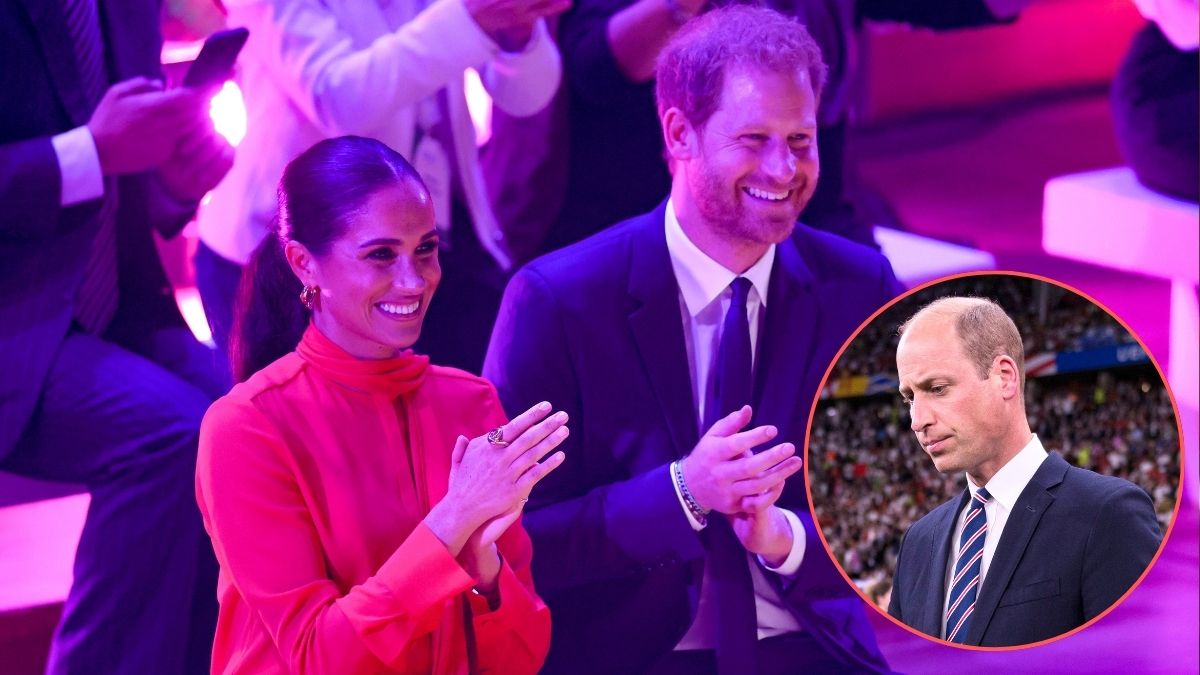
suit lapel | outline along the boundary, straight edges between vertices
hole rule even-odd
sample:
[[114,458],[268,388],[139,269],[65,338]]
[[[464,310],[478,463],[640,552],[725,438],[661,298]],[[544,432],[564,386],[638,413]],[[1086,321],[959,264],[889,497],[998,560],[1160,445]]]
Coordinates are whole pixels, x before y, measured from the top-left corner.
[[[806,374],[821,326],[821,311],[815,299],[813,277],[801,259],[792,241],[788,239],[776,247],[776,258],[772,271],[764,320],[760,327],[759,346],[755,360],[754,419],[750,426],[769,423],[778,426],[780,440],[803,436],[804,430],[790,430],[797,404],[804,406],[806,413],[811,400],[799,401],[805,390]],[[803,480],[789,479],[789,488],[794,480],[803,492]]]
[[964,490],[960,495],[955,509],[947,511],[941,522],[935,524],[933,531],[941,534],[930,542],[929,561],[929,575],[928,592],[924,593],[925,602],[919,620],[918,629],[935,636],[941,636],[943,609],[945,605],[947,566],[953,542],[953,535],[958,516],[966,506],[969,500],[969,492]]
[[640,219],[639,228],[631,239],[629,294],[635,305],[627,318],[644,368],[666,420],[677,457],[681,457],[692,449],[698,440],[698,424],[688,371],[678,286],[673,273],[665,237],[665,204]]
[[1066,463],[1056,455],[1050,455],[1034,475],[1017,500],[1009,517],[977,600],[966,642],[966,644],[979,645],[1004,592],[1008,588],[1017,565],[1021,559],[1039,522],[1056,497],[1047,490],[1061,482],[1067,468]]
[[159,10],[156,2],[127,0],[117,1],[97,0],[101,27],[104,38],[108,79],[110,84],[138,76],[156,78],[161,77],[161,53],[162,49]]
[[72,43],[60,3],[41,0],[22,0],[35,30],[53,84],[53,88],[71,121],[76,126],[86,124],[92,111],[84,89]]

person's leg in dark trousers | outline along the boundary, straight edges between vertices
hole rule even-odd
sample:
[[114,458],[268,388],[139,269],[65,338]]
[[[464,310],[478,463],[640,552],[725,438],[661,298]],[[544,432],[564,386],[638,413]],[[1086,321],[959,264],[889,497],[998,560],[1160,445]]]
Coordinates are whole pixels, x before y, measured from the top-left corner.
[[1,462],[5,470],[41,479],[84,483],[91,493],[91,504],[75,557],[75,576],[51,650],[48,673],[98,673],[163,674],[206,671],[214,626],[216,565],[194,499],[194,477],[199,421],[224,384],[204,365],[211,355],[185,329],[173,327],[141,332],[130,349],[74,330],[62,342],[47,378],[38,408],[13,452]]
[[193,260],[195,270],[196,286],[201,298],[205,314],[221,364],[225,371],[229,369],[229,342],[233,326],[235,304],[243,267],[221,256],[208,247],[201,240],[198,244]]

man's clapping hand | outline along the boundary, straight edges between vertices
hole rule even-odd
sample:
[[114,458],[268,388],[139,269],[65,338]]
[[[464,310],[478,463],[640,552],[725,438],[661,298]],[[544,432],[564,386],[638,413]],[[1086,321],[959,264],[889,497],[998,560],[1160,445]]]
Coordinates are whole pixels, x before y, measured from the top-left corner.
[[740,432],[750,421],[752,414],[750,406],[745,406],[716,422],[681,463],[684,480],[690,492],[702,508],[728,514],[737,513],[743,509],[742,502],[744,498],[760,495],[782,485],[783,480],[798,471],[802,461],[795,456],[795,446],[790,443],[782,443],[754,455],[753,448],[771,441],[777,434],[777,428],[767,425]]

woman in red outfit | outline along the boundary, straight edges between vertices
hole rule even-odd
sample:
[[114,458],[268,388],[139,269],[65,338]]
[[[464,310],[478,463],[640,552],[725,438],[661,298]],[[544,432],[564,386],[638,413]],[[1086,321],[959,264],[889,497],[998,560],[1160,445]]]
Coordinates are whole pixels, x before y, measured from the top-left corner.
[[244,381],[211,407],[202,425],[197,487],[199,503],[221,567],[218,591],[221,607],[213,654],[213,673],[534,673],[542,663],[549,645],[550,617],[529,579],[531,544],[518,519],[531,487],[564,459],[554,448],[567,436],[566,417],[542,403],[507,423],[494,389],[486,381],[460,371],[433,366],[407,348],[415,342],[439,277],[437,234],[430,195],[405,159],[376,140],[345,137],[319,142],[288,165],[279,188],[279,236],[267,238],[248,270],[234,349],[235,369]]

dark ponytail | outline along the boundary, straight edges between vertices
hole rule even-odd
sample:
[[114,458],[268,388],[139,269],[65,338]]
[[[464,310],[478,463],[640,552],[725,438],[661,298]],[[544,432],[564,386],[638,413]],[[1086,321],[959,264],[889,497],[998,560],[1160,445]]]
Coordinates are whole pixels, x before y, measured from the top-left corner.
[[354,136],[344,136],[319,142],[292,160],[284,170],[278,189],[278,212],[273,229],[255,251],[243,275],[238,294],[231,344],[231,358],[235,380],[243,381],[262,368],[295,349],[310,320],[310,312],[300,302],[301,283],[291,269],[283,252],[287,240],[296,240],[317,258],[326,255],[334,242],[346,233],[351,216],[362,208],[371,196],[383,188],[411,180],[422,194],[427,191],[419,176],[403,157],[380,141]]

